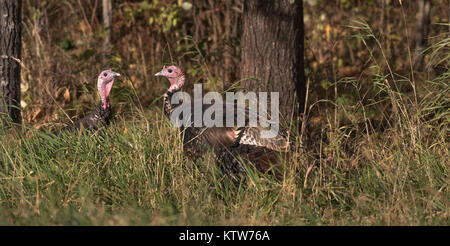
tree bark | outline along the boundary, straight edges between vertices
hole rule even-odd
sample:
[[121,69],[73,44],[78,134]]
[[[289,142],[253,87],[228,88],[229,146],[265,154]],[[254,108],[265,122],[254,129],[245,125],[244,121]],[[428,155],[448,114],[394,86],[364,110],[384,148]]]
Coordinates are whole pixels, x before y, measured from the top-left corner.
[[419,71],[423,69],[423,55],[424,57],[423,51],[426,47],[428,42],[427,42],[430,26],[430,20],[431,0],[420,0],[419,5],[419,13],[417,23],[417,30],[415,40],[416,45],[414,55],[413,61],[413,65],[414,69]]
[[21,123],[20,102],[20,78],[21,66],[20,62],[21,56],[21,12],[22,0],[0,0],[0,122],[4,123],[10,117],[14,123]]
[[243,82],[243,86],[251,91],[279,92],[280,104],[280,116],[289,119],[292,113],[297,113],[302,112],[305,99],[305,86],[303,56],[304,52],[304,47],[303,12],[302,0],[279,0],[275,1],[267,0],[245,0],[244,4],[243,19],[243,32],[241,48],[242,67],[241,70],[241,79],[253,77],[257,79],[248,79]]
[[111,41],[112,19],[112,4],[111,0],[104,0],[102,1],[103,17],[103,27],[105,32],[105,36],[103,44],[103,64],[105,68],[109,66],[110,65],[111,49]]

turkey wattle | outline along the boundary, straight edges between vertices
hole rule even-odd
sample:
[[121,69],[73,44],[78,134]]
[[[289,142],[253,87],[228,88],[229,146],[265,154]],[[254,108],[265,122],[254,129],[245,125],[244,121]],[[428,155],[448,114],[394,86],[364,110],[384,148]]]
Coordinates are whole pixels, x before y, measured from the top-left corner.
[[111,117],[112,117],[112,110],[110,102],[110,92],[114,82],[114,78],[121,75],[109,69],[101,72],[98,77],[97,83],[97,87],[100,95],[100,101],[97,107],[88,115],[76,121],[72,124],[65,127],[61,130],[79,129],[82,128],[90,130],[96,130],[103,126],[108,125]]
[[[203,156],[208,149],[213,149],[221,166],[227,174],[242,174],[246,172],[240,161],[241,157],[246,163],[250,162],[260,171],[265,172],[270,170],[275,171],[281,163],[279,156],[280,153],[288,153],[292,148],[291,144],[284,130],[280,129],[279,133],[276,137],[270,138],[261,138],[261,131],[264,129],[260,126],[252,127],[248,126],[248,120],[251,113],[247,109],[243,109],[245,113],[245,127],[205,127],[183,126],[180,128],[183,138],[183,148],[188,156],[195,159]],[[170,87],[164,95],[164,113],[170,119],[174,110],[182,104],[172,105],[171,101],[172,97],[176,92],[180,91],[185,81],[185,76],[181,69],[175,66],[164,66],[162,70],[154,75],[167,77],[170,83]],[[234,115],[234,122],[237,122],[237,105],[232,105],[233,111],[230,115]],[[193,115],[195,103],[192,103],[190,111],[190,116],[183,115],[188,118]],[[202,112],[212,105],[206,104],[202,104]],[[223,107],[223,113],[231,109],[224,104]],[[223,115],[225,121],[226,112]],[[270,168],[275,166],[275,169]]]

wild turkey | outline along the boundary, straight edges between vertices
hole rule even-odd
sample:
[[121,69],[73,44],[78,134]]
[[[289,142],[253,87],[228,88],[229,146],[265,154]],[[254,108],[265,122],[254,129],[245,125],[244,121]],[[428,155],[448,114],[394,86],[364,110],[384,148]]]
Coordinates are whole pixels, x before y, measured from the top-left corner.
[[[260,125],[251,127],[248,123],[249,115],[253,113],[247,109],[243,109],[245,113],[245,127],[208,127],[180,126],[183,137],[183,149],[189,157],[196,159],[203,156],[207,150],[212,148],[216,154],[216,157],[222,168],[227,174],[236,174],[240,176],[246,172],[240,161],[241,158],[246,163],[251,162],[260,172],[273,171],[277,174],[277,168],[281,164],[278,157],[280,153],[288,153],[292,148],[292,144],[289,140],[284,130],[280,128],[280,132],[276,137],[270,138],[261,138],[261,132],[263,129]],[[164,66],[162,70],[154,75],[157,76],[164,76],[169,80],[170,86],[163,98],[164,110],[165,115],[170,119],[175,109],[182,104],[172,105],[171,101],[174,94],[179,91],[184,84],[185,80],[185,76],[181,69],[175,66]],[[237,106],[233,105],[234,122],[237,122]],[[190,115],[193,115],[195,103],[191,103]],[[212,105],[202,104],[202,112]],[[224,104],[223,109],[223,113],[230,109]],[[270,167],[276,167],[272,170]],[[222,115],[225,117],[226,113]]]
[[103,126],[109,125],[110,119],[112,116],[112,110],[110,102],[110,92],[114,82],[114,78],[121,75],[109,69],[103,71],[99,74],[97,82],[97,86],[100,96],[100,101],[98,105],[91,113],[86,116],[59,130],[53,133],[58,134],[63,131],[75,129],[79,129],[82,127],[89,130],[96,130]]

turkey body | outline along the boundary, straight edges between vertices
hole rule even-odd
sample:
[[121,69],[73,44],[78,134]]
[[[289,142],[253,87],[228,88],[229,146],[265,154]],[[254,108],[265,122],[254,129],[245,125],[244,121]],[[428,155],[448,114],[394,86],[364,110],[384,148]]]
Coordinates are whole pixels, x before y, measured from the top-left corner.
[[54,133],[59,133],[62,131],[77,130],[81,129],[92,130],[97,130],[103,127],[108,126],[113,115],[112,107],[110,106],[105,109],[101,101],[99,104],[91,113],[67,126]]
[[[249,165],[264,173],[270,172],[279,175],[282,170],[282,156],[286,157],[293,148],[284,129],[280,129],[277,135],[271,138],[263,138],[260,133],[265,129],[260,126],[249,126],[249,115],[253,113],[245,109],[245,125],[232,127],[200,127],[188,126],[180,128],[183,141],[183,150],[189,157],[195,160],[204,156],[207,152],[212,150],[216,156],[217,163],[226,174],[241,176],[246,173],[244,165]],[[203,112],[211,105],[203,106]],[[193,115],[194,109],[193,107],[188,117]],[[226,107],[224,106],[223,112],[226,112]],[[230,114],[237,118],[237,114]]]
[[[225,117],[233,117],[234,125],[236,125],[239,111],[244,112],[245,122],[244,126],[222,127],[213,126],[209,127],[203,126],[198,128],[192,124],[194,112],[196,111],[195,105],[201,105],[201,116],[212,105],[191,103],[187,105],[188,109],[179,110],[182,119],[192,119],[180,127],[180,131],[183,141],[183,149],[187,156],[194,160],[201,158],[211,149],[216,156],[216,160],[223,171],[227,174],[241,176],[246,173],[244,164],[249,164],[264,173],[269,172],[279,174],[283,163],[280,156],[288,154],[292,149],[292,144],[289,140],[288,135],[284,129],[279,129],[277,136],[270,138],[263,138],[261,133],[265,129],[260,125],[254,126],[250,126],[249,122],[250,116],[255,113],[245,108],[240,108],[236,105],[222,104],[222,115],[213,117],[224,117],[221,122],[227,122]],[[165,66],[162,71],[155,75],[165,76],[169,79],[171,86],[164,96],[164,114],[174,123],[173,112],[185,104],[172,105],[172,96],[179,91],[184,83],[184,74],[176,66],[171,66],[167,68]]]

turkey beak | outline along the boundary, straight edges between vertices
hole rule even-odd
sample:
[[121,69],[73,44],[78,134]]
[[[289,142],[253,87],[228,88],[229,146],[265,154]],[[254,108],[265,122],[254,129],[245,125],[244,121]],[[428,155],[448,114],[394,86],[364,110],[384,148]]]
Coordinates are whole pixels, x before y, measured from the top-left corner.
[[154,75],[155,76],[164,76],[165,75],[165,71],[166,67],[164,66],[163,65],[163,69],[159,72]]
[[122,76],[118,73],[114,72],[113,75],[115,77],[117,77]]

